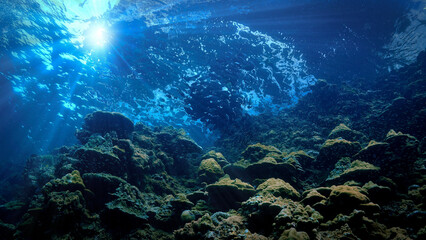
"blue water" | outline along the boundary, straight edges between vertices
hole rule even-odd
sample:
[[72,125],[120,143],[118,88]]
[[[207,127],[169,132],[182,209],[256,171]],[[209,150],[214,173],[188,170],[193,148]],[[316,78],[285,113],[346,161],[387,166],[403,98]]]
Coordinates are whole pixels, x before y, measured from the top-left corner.
[[216,138],[231,125],[260,114],[275,114],[293,107],[319,79],[325,78],[333,83],[368,82],[377,77],[414,62],[418,54],[426,48],[425,1],[409,0],[374,0],[370,1],[334,0],[325,1],[315,0],[214,1],[180,0],[152,1],[116,0],[105,1],[27,0],[9,0],[0,2],[0,157],[0,175],[4,175],[9,169],[22,168],[29,155],[45,153],[57,147],[77,143],[73,133],[81,126],[85,115],[96,110],[118,111],[135,121],[152,126],[168,125],[184,128],[201,146],[212,146]]

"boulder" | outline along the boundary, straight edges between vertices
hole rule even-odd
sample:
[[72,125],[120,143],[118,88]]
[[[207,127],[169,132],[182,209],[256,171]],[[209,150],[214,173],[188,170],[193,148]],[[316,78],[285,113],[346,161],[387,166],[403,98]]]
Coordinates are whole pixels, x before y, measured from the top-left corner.
[[156,138],[158,143],[161,145],[161,149],[167,153],[171,154],[172,157],[175,157],[177,155],[184,155],[194,153],[200,153],[203,148],[193,141],[186,133],[182,128],[178,130],[171,127],[167,127],[162,129],[154,134]]
[[208,193],[204,191],[198,190],[190,193],[186,196],[191,202],[195,204],[196,203],[200,200],[207,201],[208,201]]
[[332,130],[328,136],[329,139],[334,139],[341,138],[350,141],[359,141],[363,136],[363,134],[357,131],[355,131],[346,126],[345,124],[341,123]]
[[120,185],[112,195],[113,200],[107,203],[106,204],[106,210],[103,215],[103,220],[112,226],[117,227],[123,229],[131,229],[139,226],[148,222],[147,207],[148,207],[144,198],[144,197],[138,188],[127,183],[121,183]]
[[394,197],[394,193],[392,191],[390,187],[382,186],[372,182],[373,181],[369,181],[361,187],[366,190],[368,193],[369,198],[374,202],[381,203],[389,202]]
[[157,148],[161,149],[169,158],[174,159],[171,165],[165,163],[166,169],[169,174],[176,175],[181,175],[190,174],[194,171],[193,166],[187,159],[197,159],[202,151],[202,147],[190,138],[182,128],[178,130],[171,127],[165,127],[155,131],[153,136],[156,138]]
[[43,193],[47,194],[54,191],[56,192],[65,191],[83,191],[86,187],[82,179],[78,170],[74,170],[73,172],[67,174],[61,178],[52,180],[44,185],[42,189]]
[[198,175],[199,179],[203,182],[212,183],[216,181],[220,178],[223,177],[224,173],[220,165],[213,158],[210,158],[202,160],[198,169]]
[[334,170],[331,171],[328,178],[326,179],[326,183],[330,185],[335,184],[342,184],[348,181],[354,181],[362,183],[372,180],[377,179],[380,168],[373,165],[369,163],[357,160],[351,162],[349,158],[343,158],[337,162]]
[[362,188],[353,186],[340,185],[338,186],[332,186],[331,188],[332,190],[327,200],[328,209],[329,209],[331,214],[332,212],[337,213],[343,213],[343,214],[352,212],[355,209],[359,209],[361,204],[365,204],[370,202],[370,199],[366,196],[366,192]]
[[275,157],[273,156],[279,156],[282,154],[280,150],[272,146],[268,146],[258,143],[253,145],[249,145],[242,154],[242,157],[246,160],[252,163],[257,162],[267,156]]
[[289,199],[284,199],[281,197],[276,197],[272,195],[257,195],[250,198],[242,204],[242,210],[248,217],[249,229],[252,231],[264,233],[268,236],[273,229],[287,229],[291,227],[295,227],[298,229],[304,229],[310,231],[317,226],[318,226],[323,216],[309,206],[305,207],[299,203]]
[[115,154],[107,152],[103,152],[99,150],[90,148],[82,147],[75,151],[72,157],[75,159],[67,159],[70,161],[65,161],[61,163],[63,166],[67,166],[69,164],[72,166],[71,169],[79,170],[81,174],[93,172],[98,173],[108,173],[117,176],[123,176],[126,168],[125,163],[122,162]]
[[207,159],[212,158],[222,167],[223,167],[229,164],[229,163],[223,155],[222,153],[212,150],[202,156],[202,159]]
[[316,167],[320,169],[328,169],[332,168],[337,161],[343,157],[351,157],[357,153],[361,150],[361,145],[357,142],[353,142],[338,138],[340,139],[330,139],[325,142],[321,148],[319,154],[316,159],[315,162]]
[[134,125],[131,120],[120,113],[112,112],[97,111],[85,116],[83,128],[84,129],[92,133],[98,133],[103,135],[110,132],[115,132],[119,138],[128,138],[134,129]]
[[300,151],[294,152],[289,153],[285,158],[289,159],[292,158],[300,164],[302,168],[311,167],[315,159],[307,154],[305,151],[301,150]]
[[[212,220],[217,226],[214,231],[214,233],[210,235],[213,239],[234,239],[243,238],[249,240],[267,240],[270,239],[257,233],[252,233],[247,227],[245,220],[247,220],[243,216],[236,214],[223,214],[222,212],[223,218],[218,221]],[[218,213],[212,214],[212,219],[214,219],[214,215]]]
[[278,240],[310,240],[309,235],[305,232],[298,232],[295,228],[291,228],[289,229],[284,231]]
[[89,209],[93,209],[94,211],[98,211],[104,208],[106,203],[112,201],[115,197],[111,193],[115,193],[118,187],[122,184],[126,184],[126,181],[118,177],[114,176],[110,174],[100,173],[83,173],[83,179],[85,183],[87,188],[95,194],[92,201],[88,202]]
[[286,229],[293,227],[299,230],[305,231],[311,233],[313,229],[319,226],[320,222],[323,220],[323,216],[317,211],[308,205],[309,206],[304,206],[297,202],[291,200],[287,200],[286,204],[283,205],[282,209],[275,217],[275,223],[276,227],[280,227]]
[[182,222],[187,223],[192,221],[195,220],[195,216],[193,212],[190,210],[184,210],[181,214],[181,216],[180,217]]
[[133,135],[133,140],[134,144],[143,149],[153,149],[155,145],[155,140],[153,137],[145,135],[142,135],[136,132]]
[[371,140],[365,148],[364,148],[354,156],[355,159],[359,159],[359,160],[373,164],[377,166],[381,166],[382,165],[384,160],[388,159],[389,153],[388,154],[387,151],[389,144],[384,142],[377,142],[373,140]]
[[386,136],[385,142],[389,144],[388,148],[388,152],[392,152],[390,163],[394,163],[394,161],[399,161],[403,160],[405,162],[402,164],[395,164],[397,167],[412,165],[419,155],[418,146],[419,148],[419,141],[414,137],[408,134],[404,134],[400,132],[396,132],[391,129]]
[[306,194],[306,196],[304,192],[305,197],[302,199],[301,203],[305,204],[303,205],[308,205],[312,206],[316,203],[320,202],[327,199],[326,198],[326,197],[320,193],[315,189],[310,189],[312,190],[308,190]]
[[186,223],[184,227],[174,231],[174,236],[176,240],[195,240],[204,239],[205,234],[210,231],[214,229],[215,227],[211,218],[209,214],[205,214],[205,215],[198,219],[198,220],[190,222],[191,223]]
[[250,198],[246,201],[242,203],[242,211],[244,215],[248,216],[248,224],[249,230],[256,232],[262,233],[268,236],[273,230],[273,224],[275,220],[275,216],[282,210],[283,206],[289,203],[290,199],[284,199],[281,197],[276,197],[270,194],[264,195],[259,194]]
[[348,224],[345,224],[336,229],[333,228],[327,229],[320,231],[316,234],[316,239],[333,240],[359,240],[359,238],[355,235],[354,234]]
[[288,183],[281,179],[274,178],[270,178],[258,186],[256,190],[259,194],[270,194],[277,197],[288,198],[295,200],[299,199],[300,197],[299,191],[298,193],[296,189],[295,189]]
[[243,201],[247,200],[247,199],[255,194],[255,190],[254,187],[247,183],[243,182],[239,179],[232,180],[228,177],[224,177],[217,182],[213,184],[208,185],[207,189],[209,196],[209,201],[211,205],[220,210],[237,209]]
[[88,238],[105,237],[102,233],[99,223],[99,219],[98,215],[92,215],[86,207],[86,200],[80,188],[84,186],[77,171],[71,173],[63,178],[47,183],[43,189],[43,196],[39,201],[37,198],[31,203],[32,207],[27,212],[18,226],[14,238],[19,239],[51,239],[53,235],[57,239],[78,239],[84,236]]
[[297,169],[293,164],[286,162],[277,162],[276,158],[270,157],[265,157],[256,163],[249,162],[242,160],[233,164],[228,165],[224,167],[224,172],[234,178],[240,178],[246,181],[251,182],[256,179],[281,178],[292,183],[296,183],[299,173]]
[[169,202],[175,212],[179,213],[187,209],[191,209],[194,205],[184,194],[175,194],[177,195],[172,198],[171,198]]

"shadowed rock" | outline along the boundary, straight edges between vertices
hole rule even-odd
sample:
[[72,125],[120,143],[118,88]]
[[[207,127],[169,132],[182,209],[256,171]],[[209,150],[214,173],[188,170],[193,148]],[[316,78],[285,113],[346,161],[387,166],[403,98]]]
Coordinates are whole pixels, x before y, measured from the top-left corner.
[[210,203],[216,208],[222,210],[226,210],[231,208],[235,209],[239,207],[241,203],[249,198],[255,194],[255,190],[254,187],[247,183],[243,182],[239,179],[232,180],[232,179],[224,177],[217,182],[213,184],[208,185],[207,188]]
[[87,115],[84,120],[85,122],[82,128],[92,133],[98,133],[103,135],[109,132],[116,132],[119,138],[128,138],[134,129],[134,125],[131,120],[120,113],[112,112],[97,111]]

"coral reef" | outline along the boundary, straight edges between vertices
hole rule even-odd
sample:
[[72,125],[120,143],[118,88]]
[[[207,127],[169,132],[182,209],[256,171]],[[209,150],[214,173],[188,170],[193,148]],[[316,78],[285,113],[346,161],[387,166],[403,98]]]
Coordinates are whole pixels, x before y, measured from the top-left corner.
[[[1,220],[0,233],[8,238],[92,239],[96,236],[105,239],[126,238],[193,239],[406,239],[425,236],[424,226],[420,223],[425,219],[426,193],[422,169],[425,159],[420,149],[420,143],[415,137],[391,130],[381,142],[364,140],[365,135],[356,132],[341,124],[331,132],[317,153],[297,149],[287,153],[273,146],[260,144],[248,145],[238,161],[231,163],[219,152],[212,150],[202,155],[202,149],[181,131],[170,128],[160,128],[152,129],[138,123],[133,132],[127,132],[125,140],[116,133],[120,129],[95,130],[86,126],[86,137],[81,145],[64,148],[55,155],[34,156],[29,159],[24,175],[27,183],[26,188],[32,201],[23,202],[15,201],[0,206]],[[349,140],[360,140],[365,145],[361,148],[361,143]],[[91,124],[97,118],[89,117]]]
[[48,155],[29,157],[24,173],[23,197],[14,201],[0,200],[0,237],[6,239],[182,239],[188,240],[237,239],[424,239],[426,235],[425,221],[426,217],[426,147],[424,112],[424,92],[419,92],[424,81],[409,77],[422,69],[402,69],[402,76],[408,76],[404,86],[390,79],[384,81],[386,88],[379,96],[348,86],[342,87],[320,80],[304,98],[293,109],[275,116],[258,116],[243,129],[229,125],[229,135],[225,134],[218,140],[215,148],[203,149],[182,130],[166,127],[151,128],[140,123],[134,126],[130,120],[118,113],[98,112],[87,115],[83,128],[76,133],[81,144],[62,148]]

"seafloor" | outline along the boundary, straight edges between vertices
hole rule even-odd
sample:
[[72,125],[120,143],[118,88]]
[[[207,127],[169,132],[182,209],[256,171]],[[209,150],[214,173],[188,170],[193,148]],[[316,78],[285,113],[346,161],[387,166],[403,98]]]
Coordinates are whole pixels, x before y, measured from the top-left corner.
[[29,157],[23,174],[26,184],[1,186],[3,190],[12,188],[19,193],[12,202],[0,198],[0,239],[179,239],[183,240],[228,239],[426,239],[426,188],[425,181],[426,137],[426,53],[421,53],[416,63],[391,73],[372,83],[337,85],[322,79],[312,89],[293,109],[288,109],[276,116],[271,115],[245,119],[225,131],[214,149],[202,149],[184,131],[171,128],[150,128],[139,123],[135,124],[119,113],[95,112],[86,116],[85,123],[76,135],[81,145],[63,147],[47,155]]

